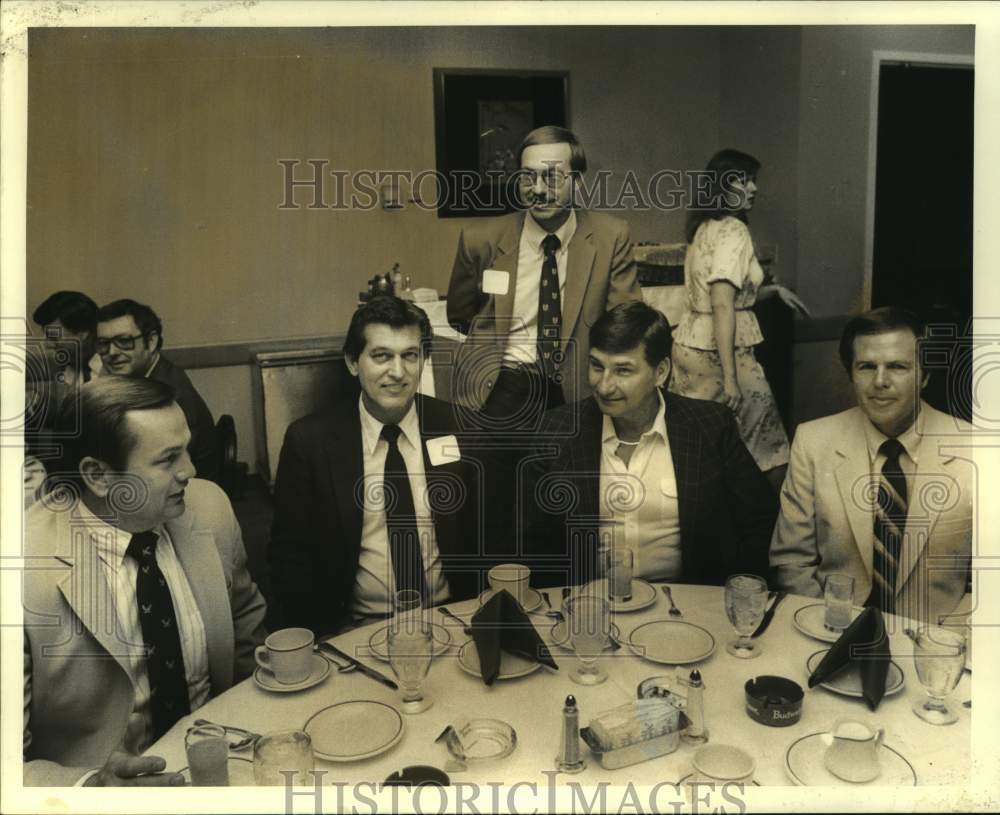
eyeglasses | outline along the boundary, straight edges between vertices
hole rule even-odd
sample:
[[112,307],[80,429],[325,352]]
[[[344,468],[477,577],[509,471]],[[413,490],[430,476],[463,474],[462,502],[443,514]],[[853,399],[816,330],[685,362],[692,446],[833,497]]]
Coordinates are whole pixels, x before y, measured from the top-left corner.
[[561,187],[566,181],[571,174],[557,168],[549,168],[540,173],[532,169],[523,168],[517,171],[518,177],[518,182],[522,187],[531,188],[535,186],[540,178],[543,184],[550,189],[555,189]]
[[96,349],[99,354],[104,354],[108,352],[112,343],[118,350],[134,350],[136,339],[144,339],[149,333],[142,333],[134,336],[126,335],[120,335],[107,339],[98,339],[96,342]]

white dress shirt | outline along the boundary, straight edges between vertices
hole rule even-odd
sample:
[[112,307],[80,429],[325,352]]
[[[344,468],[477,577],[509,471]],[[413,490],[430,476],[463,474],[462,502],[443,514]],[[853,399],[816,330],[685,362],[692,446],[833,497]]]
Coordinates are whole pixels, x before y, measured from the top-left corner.
[[[541,274],[544,257],[542,242],[548,234],[529,213],[525,217],[520,239],[511,328],[508,337],[503,363],[507,367],[535,363],[537,356],[537,320]],[[560,247],[556,253],[557,268],[560,288],[560,297],[564,295],[568,258],[568,248],[577,227],[576,211],[571,211],[568,219],[554,234],[560,239]]]
[[[136,599],[137,562],[126,554],[132,535],[108,524],[93,514],[83,503],[78,502],[79,522],[87,527],[89,539],[95,547],[115,602],[120,645],[135,692],[134,712],[140,714],[143,722],[143,733],[138,745],[141,752],[152,743],[153,727],[149,682],[145,658],[145,648]],[[165,527],[161,524],[151,530],[157,533],[156,561],[169,587],[178,628],[187,681],[190,707],[193,712],[208,701],[211,692],[205,627],[188,580],[182,568]]]
[[[361,549],[351,611],[354,623],[360,623],[373,616],[383,617],[392,613],[395,590],[395,579],[387,534],[382,485],[389,443],[380,437],[384,424],[373,417],[365,407],[363,399],[359,396],[363,453],[364,501]],[[399,425],[401,433],[397,444],[407,469],[416,515],[423,565],[429,591],[435,603],[448,600],[449,588],[441,568],[433,519],[428,503],[421,434],[415,404],[410,409]]]
[[621,442],[616,433],[612,419],[606,414],[603,418],[600,489],[600,516],[615,530],[613,545],[633,550],[635,577],[674,580],[683,576],[676,477],[665,425],[665,407],[662,394],[658,394],[660,406],[652,425],[640,438],[627,465],[616,453]]

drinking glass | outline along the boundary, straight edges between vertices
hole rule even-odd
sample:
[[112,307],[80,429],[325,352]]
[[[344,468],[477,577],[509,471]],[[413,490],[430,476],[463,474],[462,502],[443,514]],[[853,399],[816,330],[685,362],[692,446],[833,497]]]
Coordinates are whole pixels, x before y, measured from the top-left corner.
[[422,695],[421,685],[428,672],[433,652],[433,634],[430,622],[417,616],[408,616],[403,619],[395,618],[388,628],[388,652],[390,665],[399,682],[402,693],[402,713],[415,714],[423,712],[430,708],[433,702]]
[[612,601],[621,603],[630,601],[632,597],[632,584],[634,559],[632,550],[624,548],[612,548],[606,554],[607,562],[606,571],[608,580],[609,596]]
[[314,760],[310,735],[296,729],[269,733],[262,736],[254,744],[253,765],[254,782],[258,786],[313,785]]
[[225,729],[218,725],[206,724],[192,727],[187,730],[185,737],[185,748],[192,786],[229,786],[228,765],[227,767],[229,746]]
[[917,674],[929,697],[925,700],[918,700],[913,707],[914,714],[932,725],[945,725],[957,722],[958,716],[947,707],[944,700],[957,686],[964,668],[967,645],[964,635],[951,630],[935,628],[920,631],[914,640],[914,660]]
[[607,680],[607,674],[597,663],[597,659],[607,644],[610,633],[610,605],[607,599],[592,595],[579,595],[569,599],[566,604],[570,641],[580,663],[576,671],[570,673],[570,680],[583,685],[597,685]]
[[825,607],[824,628],[838,633],[850,625],[853,602],[854,578],[848,574],[834,573],[827,576],[824,585],[824,597]]
[[746,659],[758,657],[762,648],[749,637],[759,625],[764,615],[768,592],[767,584],[763,578],[750,574],[738,574],[730,577],[725,584],[725,605],[727,616],[739,636],[726,645],[727,652],[736,657]]

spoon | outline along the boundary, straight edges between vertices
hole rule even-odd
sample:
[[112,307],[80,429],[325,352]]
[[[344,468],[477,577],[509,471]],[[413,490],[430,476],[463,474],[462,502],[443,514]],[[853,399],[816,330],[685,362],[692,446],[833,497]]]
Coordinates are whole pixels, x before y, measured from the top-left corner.
[[455,615],[447,608],[443,606],[438,607],[439,612],[459,623],[462,627],[465,634],[470,636],[472,633],[472,628],[461,619]]

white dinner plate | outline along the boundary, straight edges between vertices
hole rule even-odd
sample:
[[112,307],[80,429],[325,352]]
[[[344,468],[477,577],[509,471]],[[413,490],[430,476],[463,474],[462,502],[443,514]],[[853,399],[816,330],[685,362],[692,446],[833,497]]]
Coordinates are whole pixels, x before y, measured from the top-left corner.
[[700,626],[681,620],[660,620],[641,625],[635,629],[629,637],[628,644],[640,656],[656,663],[677,665],[694,663],[705,659],[713,653],[715,648],[715,640],[712,634]]
[[[229,756],[227,760],[227,767],[229,782],[229,786],[256,786],[253,773],[253,764],[252,759],[234,756]],[[190,767],[185,767],[178,771],[184,777],[187,784],[191,785]]]
[[[710,781],[703,775],[696,771],[692,771],[682,777],[676,782],[676,786],[691,784],[707,785],[713,783],[719,784],[719,782],[714,782]],[[745,784],[749,782],[742,782],[722,782],[726,784],[737,784],[741,783]],[[755,786],[760,786],[759,782],[752,780],[749,783]]]
[[852,782],[839,778],[825,767],[824,754],[829,745],[823,737],[828,734],[817,732],[799,738],[792,742],[785,755],[785,768],[794,784],[802,786],[832,786],[851,787],[874,786],[917,786],[917,777],[914,768],[902,754],[885,744],[880,745],[877,753],[881,771],[877,777],[867,782]]
[[[570,642],[565,620],[561,620],[556,622],[550,630],[550,636],[554,644],[570,651],[575,650]],[[615,623],[611,623],[610,630],[611,637],[617,642],[621,643],[621,634],[619,628]],[[604,647],[604,650],[611,648],[611,641],[609,640]]]
[[[529,588],[526,593],[526,600],[522,607],[526,613],[535,611],[543,605],[544,599],[541,593],[533,588]],[[495,594],[495,590],[491,589],[487,589],[480,594],[479,599],[481,606],[486,604]]]
[[[799,631],[808,636],[824,642],[833,643],[839,639],[844,631],[832,631],[826,628],[824,623],[825,617],[825,604],[821,602],[803,606],[793,614],[793,624]],[[851,623],[859,616],[864,609],[856,606],[852,608],[851,617]]]
[[361,760],[382,754],[398,743],[402,737],[404,728],[402,715],[392,706],[382,702],[371,700],[356,700],[338,703],[322,709],[308,719],[302,729],[311,737],[314,755],[330,762],[345,762]]
[[[863,698],[860,665],[854,661],[819,685],[837,694],[859,698]],[[886,677],[884,696],[892,695],[902,690],[904,683],[904,676],[902,670],[895,662],[890,660],[889,666]],[[811,676],[830,649],[825,649],[816,652],[809,656],[806,665],[807,674]]]
[[[369,647],[372,655],[383,661],[389,661],[387,646],[387,641],[389,625],[380,628],[373,633],[369,641]],[[447,651],[451,644],[451,634],[445,627],[432,622],[432,632],[433,656],[438,656]]]
[[253,674],[253,680],[256,685],[266,691],[282,693],[300,691],[313,687],[326,679],[330,672],[331,664],[327,659],[318,654],[312,654],[311,674],[301,682],[293,684],[286,684],[278,682],[273,673],[262,667],[258,667]]
[[[499,680],[519,678],[530,674],[541,668],[541,663],[501,650],[500,664],[497,679]],[[481,678],[481,668],[475,641],[471,639],[463,644],[459,652],[459,665],[463,670],[472,675]]]

